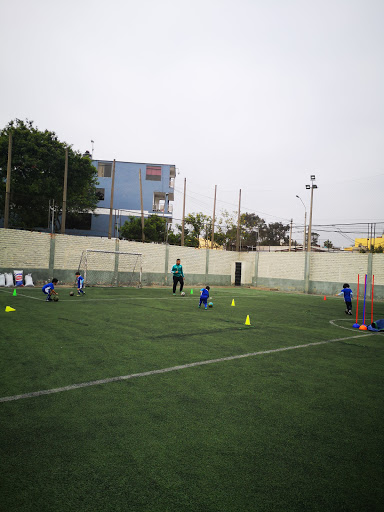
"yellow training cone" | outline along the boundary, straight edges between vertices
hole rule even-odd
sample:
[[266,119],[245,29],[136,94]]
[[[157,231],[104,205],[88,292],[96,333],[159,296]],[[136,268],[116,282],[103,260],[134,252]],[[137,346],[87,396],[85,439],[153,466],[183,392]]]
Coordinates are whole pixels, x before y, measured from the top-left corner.
[[251,325],[249,315],[247,315],[245,323],[245,325]]
[[5,311],[6,312],[11,312],[16,311],[15,309],[9,306],[6,306]]
[[235,306],[235,302],[233,298],[231,305],[231,306]]

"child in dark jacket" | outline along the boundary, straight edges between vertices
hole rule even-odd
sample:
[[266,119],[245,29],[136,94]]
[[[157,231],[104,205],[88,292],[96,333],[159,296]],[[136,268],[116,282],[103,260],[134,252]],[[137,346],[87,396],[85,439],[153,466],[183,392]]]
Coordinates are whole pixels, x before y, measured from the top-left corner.
[[353,293],[350,287],[349,288],[349,284],[345,283],[343,286],[343,288],[340,293],[337,294],[337,296],[344,295],[345,305],[346,303],[346,308],[345,313],[351,315],[352,315],[352,301]]

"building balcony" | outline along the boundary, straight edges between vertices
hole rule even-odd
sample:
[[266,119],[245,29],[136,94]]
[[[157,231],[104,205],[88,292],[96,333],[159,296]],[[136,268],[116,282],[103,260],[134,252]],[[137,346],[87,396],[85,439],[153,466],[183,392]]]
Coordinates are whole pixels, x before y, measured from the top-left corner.
[[[159,212],[164,213],[165,209],[165,204],[163,203],[158,203],[153,205],[153,212]],[[169,213],[173,213],[173,206],[172,204],[168,204],[168,209],[166,213],[171,214]]]

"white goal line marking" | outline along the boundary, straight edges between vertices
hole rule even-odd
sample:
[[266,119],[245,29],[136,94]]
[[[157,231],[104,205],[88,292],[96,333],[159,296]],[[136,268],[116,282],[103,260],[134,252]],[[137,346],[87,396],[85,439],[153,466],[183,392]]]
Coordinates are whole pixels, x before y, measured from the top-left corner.
[[57,388],[4,397],[0,398],[0,402],[6,402],[52,394],[67,391],[104,384],[132,379],[171,372],[185,369],[200,366],[256,356],[261,355],[292,350],[309,347],[327,344],[361,337],[372,336],[372,334],[361,334],[352,336],[294,346],[280,348],[237,355],[185,364],[157,370],[153,370],[145,372],[97,380],[75,384]]

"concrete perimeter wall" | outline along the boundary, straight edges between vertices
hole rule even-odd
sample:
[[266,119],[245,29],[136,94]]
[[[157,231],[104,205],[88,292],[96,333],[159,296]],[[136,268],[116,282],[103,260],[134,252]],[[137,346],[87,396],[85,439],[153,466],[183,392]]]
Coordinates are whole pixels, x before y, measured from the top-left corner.
[[19,269],[32,274],[35,283],[40,284],[54,277],[58,278],[61,283],[73,284],[75,273],[78,269],[82,253],[86,249],[142,253],[143,285],[155,284],[170,285],[172,280],[170,270],[177,258],[181,258],[186,278],[186,286],[209,284],[213,286],[234,284],[235,262],[241,262],[242,267],[241,285],[264,287],[289,291],[330,295],[340,291],[345,281],[356,291],[357,275],[360,274],[360,293],[363,293],[364,277],[365,273],[369,284],[367,294],[370,298],[372,277],[374,274],[375,288],[375,298],[384,299],[384,254],[328,253],[281,253],[259,252],[241,253],[131,242],[124,240],[41,233],[0,228],[0,272],[12,272]]

